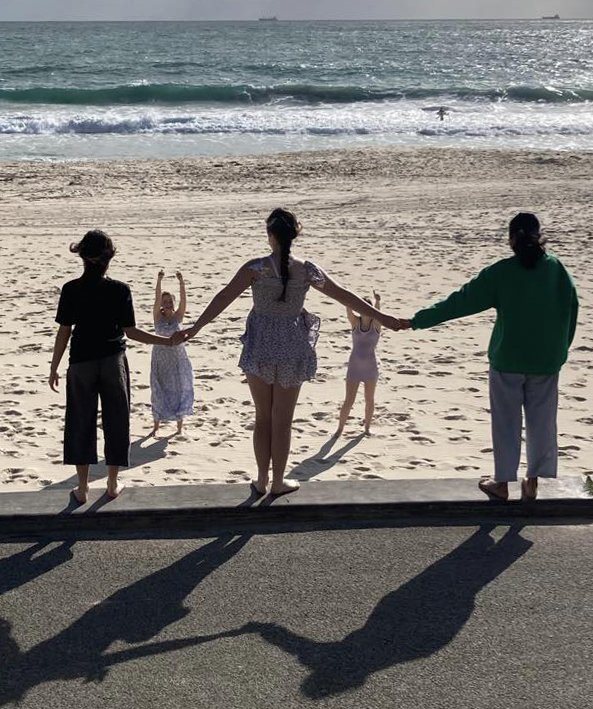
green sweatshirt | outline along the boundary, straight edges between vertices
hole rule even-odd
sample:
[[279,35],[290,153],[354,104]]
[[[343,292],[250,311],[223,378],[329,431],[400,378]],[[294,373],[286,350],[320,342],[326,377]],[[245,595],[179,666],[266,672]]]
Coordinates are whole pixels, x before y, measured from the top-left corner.
[[544,255],[533,269],[523,267],[516,256],[502,260],[486,268],[476,277],[446,299],[417,313],[412,320],[412,328],[417,329],[429,328],[446,321],[467,316],[493,308],[498,312],[488,351],[490,363],[497,371],[530,375],[550,375],[558,373],[565,361],[575,333],[578,313],[578,298],[572,279],[561,262],[553,256]]

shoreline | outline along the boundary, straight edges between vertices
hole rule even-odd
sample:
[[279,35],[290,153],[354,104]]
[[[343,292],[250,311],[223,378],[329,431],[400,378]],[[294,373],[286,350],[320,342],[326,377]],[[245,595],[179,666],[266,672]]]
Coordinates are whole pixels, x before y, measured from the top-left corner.
[[[541,216],[551,251],[560,256],[576,279],[582,306],[577,337],[561,380],[560,424],[561,476],[591,473],[593,420],[589,411],[593,397],[593,280],[585,258],[593,242],[593,208],[590,201],[593,153],[546,151],[506,151],[453,148],[368,148],[256,156],[49,163],[26,161],[0,164],[0,220],[1,278],[11,290],[0,320],[0,414],[0,492],[70,488],[74,470],[59,464],[63,413],[65,361],[61,367],[60,396],[53,394],[45,382],[56,327],[53,321],[60,285],[80,272],[78,260],[67,252],[69,243],[94,226],[106,228],[119,248],[110,275],[131,283],[139,325],[149,327],[154,284],[160,266],[170,275],[181,267],[188,283],[189,322],[244,261],[267,252],[262,222],[269,211],[280,203],[293,208],[305,227],[298,250],[349,286],[364,293],[373,285],[382,291],[385,309],[404,317],[452,291],[490,262],[508,255],[504,231],[509,218],[525,208]],[[345,311],[313,292],[305,306],[322,318],[317,381],[304,386],[297,412],[289,470],[300,480],[334,480],[475,477],[491,473],[486,350],[493,317],[488,313],[413,335],[383,333],[378,350],[383,368],[377,391],[377,416],[372,439],[360,439],[363,402],[358,399],[345,435],[328,451],[326,444],[337,423],[350,340]],[[149,347],[134,344],[129,350],[133,389],[133,467],[121,473],[126,485],[244,482],[254,471],[251,435],[253,411],[238,363],[244,320],[251,303],[247,293],[188,347],[195,371],[196,411],[184,437],[165,438],[175,426],[164,427],[162,439],[143,439],[150,429]],[[92,488],[104,486],[105,467],[99,464],[91,474]]]

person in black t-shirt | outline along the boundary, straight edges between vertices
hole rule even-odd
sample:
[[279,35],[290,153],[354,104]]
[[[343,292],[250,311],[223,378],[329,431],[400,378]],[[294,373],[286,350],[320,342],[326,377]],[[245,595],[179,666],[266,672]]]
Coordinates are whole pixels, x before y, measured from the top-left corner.
[[181,342],[182,335],[178,334],[168,338],[151,334],[136,327],[131,290],[127,284],[108,278],[106,272],[116,250],[110,238],[99,229],[87,233],[79,243],[70,246],[71,252],[79,254],[85,264],[82,277],[65,284],[62,289],[56,317],[59,327],[55,342],[48,385],[55,391],[59,381],[58,366],[70,340],[70,354],[67,375],[67,396],[64,439],[64,464],[76,466],[79,485],[72,492],[79,503],[87,502],[89,465],[97,462],[97,418],[99,397],[101,402],[105,460],[108,467],[107,496],[114,498],[122,491],[122,485],[118,483],[118,468],[129,465],[130,429],[130,384],[129,369],[125,353],[125,337],[148,344],[172,345]]

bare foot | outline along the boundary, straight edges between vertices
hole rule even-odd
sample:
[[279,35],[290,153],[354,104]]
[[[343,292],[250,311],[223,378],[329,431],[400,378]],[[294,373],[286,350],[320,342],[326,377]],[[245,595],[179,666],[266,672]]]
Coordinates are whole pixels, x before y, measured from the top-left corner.
[[124,489],[125,485],[121,483],[118,483],[114,486],[107,486],[107,496],[113,499],[117,498],[121,493]]
[[159,429],[160,423],[160,422],[155,421],[153,427],[153,429],[150,435],[150,436],[155,437]]
[[295,491],[300,488],[300,483],[295,480],[283,480],[280,484],[272,483],[271,492],[274,495],[280,495],[290,493]]
[[268,480],[266,479],[264,480],[259,478],[256,480],[251,480],[251,484],[255,490],[259,495],[265,495],[267,491]]
[[344,428],[344,426],[339,426],[336,431],[333,435],[333,438],[338,438],[342,435]]
[[89,487],[83,488],[79,487],[72,489],[72,493],[75,498],[79,504],[85,504],[88,500],[88,493]]
[[505,482],[497,482],[491,478],[482,478],[478,484],[479,489],[487,495],[491,500],[506,501],[508,500],[508,484]]
[[521,499],[524,501],[532,501],[537,498],[538,486],[538,477],[534,478],[527,478],[522,481],[521,486]]
[[364,434],[365,436],[370,437],[371,437],[372,434],[369,428],[366,428]]

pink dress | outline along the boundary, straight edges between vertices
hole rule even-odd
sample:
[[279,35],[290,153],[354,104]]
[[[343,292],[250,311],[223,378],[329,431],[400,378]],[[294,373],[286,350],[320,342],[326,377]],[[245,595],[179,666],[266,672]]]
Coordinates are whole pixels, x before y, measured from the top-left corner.
[[352,334],[353,346],[349,361],[346,379],[351,380],[364,382],[371,381],[377,381],[379,374],[379,364],[375,354],[375,350],[380,338],[380,333],[372,322],[368,330],[361,330],[361,323],[359,318],[358,324],[352,330]]

